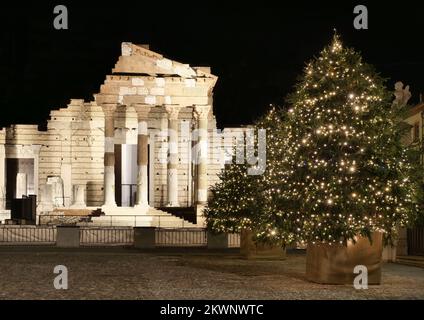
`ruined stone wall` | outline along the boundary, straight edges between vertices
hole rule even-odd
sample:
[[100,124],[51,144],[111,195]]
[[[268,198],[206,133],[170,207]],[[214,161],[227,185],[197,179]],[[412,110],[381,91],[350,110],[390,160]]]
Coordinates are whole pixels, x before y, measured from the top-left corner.
[[210,78],[202,77],[186,79],[176,76],[163,77],[147,76],[135,76],[109,75],[101,88],[101,94],[106,98],[110,97],[111,101],[128,106],[134,103],[144,104],[153,106],[172,105],[186,106],[201,105],[206,105],[211,103],[212,99],[209,92],[211,85],[215,80]]
[[[170,119],[169,108],[179,110],[178,117],[179,138],[178,143],[178,202],[181,207],[194,205],[196,198],[196,166],[193,160],[196,155],[191,151],[196,142],[192,140],[191,131],[197,129],[199,119],[195,117],[195,106],[213,106],[212,92],[218,77],[211,74],[208,67],[194,67],[168,59],[142,46],[123,42],[121,55],[112,71],[113,75],[108,75],[95,96],[96,103],[75,99],[65,108],[52,111],[48,122],[47,131],[39,131],[35,125],[12,126],[5,131],[0,131],[0,146],[3,133],[7,157],[27,157],[35,159],[36,193],[41,196],[45,187],[48,177],[57,176],[63,178],[65,206],[70,206],[72,202],[72,185],[86,185],[87,206],[99,207],[104,203],[105,151],[105,125],[104,106],[112,103],[116,108],[114,115],[114,144],[136,144],[140,120],[139,108],[144,106],[150,110],[147,120],[150,150],[149,167],[149,183],[150,187],[149,200],[151,206],[161,207],[167,205],[168,173],[167,166],[168,138],[166,134]],[[209,187],[217,182],[217,174],[224,168],[223,162],[222,137],[216,135],[216,122],[212,108],[208,115],[208,162],[207,171]]]
[[104,167],[103,163],[104,149],[104,117],[102,109],[93,103],[86,103],[82,100],[71,100],[70,104],[67,108],[56,110],[51,112],[51,118],[48,122],[48,129],[47,133],[50,138],[41,149],[40,154],[40,172],[39,174],[40,186],[45,184],[48,176],[57,175],[62,177],[64,183],[65,197],[65,205],[70,206],[72,199],[72,185],[77,184],[81,184],[86,186],[87,199],[87,206],[100,206],[103,202],[103,175]]
[[4,129],[0,129],[0,214],[5,210],[6,204],[6,175],[5,168],[6,170],[5,163],[5,152],[6,134],[6,130]]

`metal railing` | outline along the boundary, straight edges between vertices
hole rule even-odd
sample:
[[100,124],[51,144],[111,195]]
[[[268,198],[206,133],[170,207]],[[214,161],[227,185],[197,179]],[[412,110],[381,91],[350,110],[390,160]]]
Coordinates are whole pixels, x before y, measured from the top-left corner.
[[161,247],[203,247],[207,246],[207,233],[205,229],[190,228],[184,229],[175,229],[159,228],[156,229],[155,240],[156,246]]
[[57,232],[55,227],[39,226],[0,226],[0,245],[52,245],[56,243],[56,238]]
[[[188,228],[193,227],[193,224],[187,221],[177,217],[170,215],[147,215],[142,214],[138,215],[103,215],[99,217],[91,217],[91,219],[95,224],[96,226],[121,227],[132,227],[153,226],[160,228]],[[91,223],[87,222],[87,226]],[[83,222],[79,225],[84,225]]]
[[80,227],[80,245],[83,246],[129,246],[133,245],[134,241],[134,230],[132,227],[128,228],[110,227]]
[[[0,245],[55,245],[57,237],[57,228],[54,226],[26,226],[0,226]],[[81,247],[98,246],[132,246],[134,243],[134,227],[109,227],[105,226],[87,227],[79,227],[79,238]],[[157,247],[207,247],[207,230],[200,228],[155,228],[155,242]],[[234,248],[240,247],[240,234],[228,234],[228,248]]]
[[167,227],[184,228],[193,226],[193,224],[183,219],[170,215],[113,215],[91,216],[69,215],[39,215],[38,217],[39,225],[73,225],[77,224],[84,225],[84,223],[91,224],[91,222],[95,222],[95,226],[101,226],[114,227],[119,226],[123,227],[148,226],[153,222],[158,227]]

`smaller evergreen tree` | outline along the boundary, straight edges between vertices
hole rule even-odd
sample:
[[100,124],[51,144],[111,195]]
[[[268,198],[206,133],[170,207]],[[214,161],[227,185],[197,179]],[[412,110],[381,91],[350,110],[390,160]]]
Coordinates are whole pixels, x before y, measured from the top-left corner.
[[238,164],[234,162],[226,166],[228,167],[219,174],[220,181],[211,188],[212,197],[207,206],[204,213],[206,217],[207,225],[208,229],[218,233],[237,233],[246,228],[252,228],[257,207],[258,198],[257,200],[257,177],[247,174],[248,165],[244,164]]
[[290,220],[283,214],[287,213],[282,210],[274,210],[267,198],[280,188],[279,181],[271,180],[276,176],[271,172],[269,172],[270,164],[280,160],[281,154],[284,150],[285,112],[273,106],[266,114],[255,123],[255,133],[260,129],[266,129],[266,164],[264,174],[250,175],[248,169],[252,167],[247,164],[237,164],[233,161],[219,176],[220,182],[211,188],[212,196],[205,211],[208,228],[216,232],[239,232],[243,229],[251,229],[254,233],[254,240],[258,242],[277,244],[287,244],[294,239],[290,228],[283,228]]

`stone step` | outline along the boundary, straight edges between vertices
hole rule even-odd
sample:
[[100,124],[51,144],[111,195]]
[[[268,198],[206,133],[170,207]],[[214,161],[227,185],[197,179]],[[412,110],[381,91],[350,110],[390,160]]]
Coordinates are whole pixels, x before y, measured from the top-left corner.
[[101,210],[106,216],[127,216],[142,215],[146,215],[148,211],[151,208],[145,207],[141,208],[131,207],[102,207]]
[[197,226],[183,219],[163,211],[155,208],[151,208],[148,213],[148,214],[156,217],[157,228],[158,227],[176,227],[193,228]]
[[413,261],[424,262],[424,256],[402,256],[398,255],[397,258],[398,259],[409,260]]
[[196,208],[194,207],[160,207],[162,208],[157,208],[157,209],[168,213],[185,220],[194,224],[196,224]]
[[196,225],[163,211],[153,208],[148,208],[146,213],[140,214],[138,208],[127,208],[118,207],[114,208],[107,208],[106,214],[98,217],[91,217],[91,222],[78,224],[82,226],[122,226],[151,227],[174,228],[195,228]]
[[147,216],[134,216],[136,215],[130,216],[110,216],[104,215],[97,217],[92,217],[90,222],[82,223],[78,223],[78,225],[83,226],[147,226],[151,226],[155,217]]
[[424,268],[424,256],[397,256],[396,261],[396,263],[417,267]]

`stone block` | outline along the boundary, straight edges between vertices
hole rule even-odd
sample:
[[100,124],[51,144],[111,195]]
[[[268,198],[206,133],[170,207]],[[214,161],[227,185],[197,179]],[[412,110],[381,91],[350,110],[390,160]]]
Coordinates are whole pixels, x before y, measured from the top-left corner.
[[4,220],[6,223],[6,221],[11,219],[11,214],[10,210],[0,210],[0,222],[1,224]]
[[81,184],[75,184],[77,185],[73,185],[73,202],[71,206],[71,208],[85,208],[86,206],[85,198],[86,196],[86,186]]
[[207,236],[207,245],[208,249],[227,249],[228,247],[228,234],[224,233],[219,234],[213,233],[210,231],[208,231]]
[[57,247],[66,248],[76,248],[80,246],[80,228],[77,226],[58,226],[57,229],[57,236],[56,245]]
[[156,246],[155,236],[156,232],[156,228],[154,227],[135,227],[134,230],[134,246],[135,248],[144,249],[154,249]]

